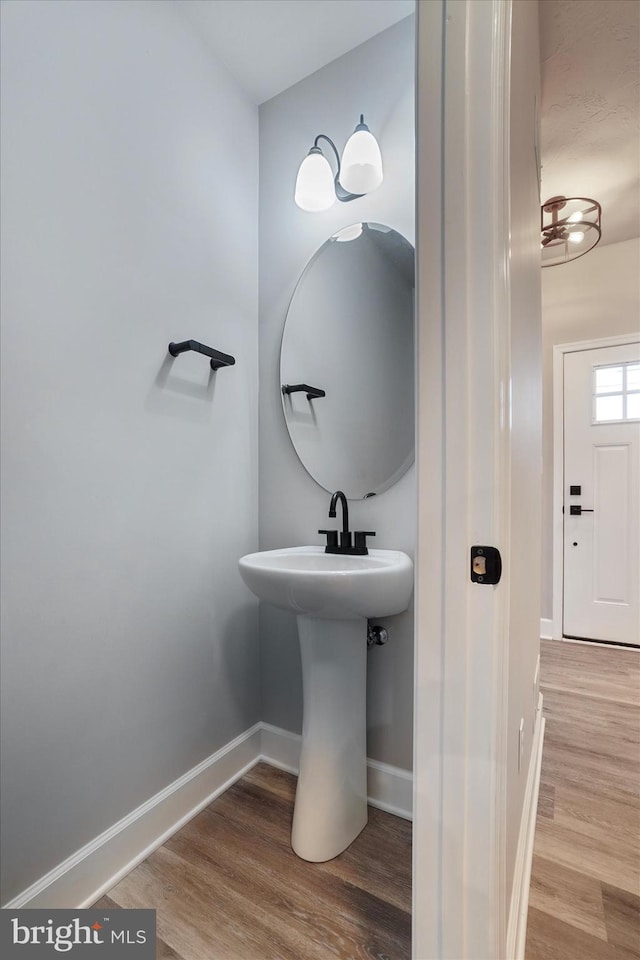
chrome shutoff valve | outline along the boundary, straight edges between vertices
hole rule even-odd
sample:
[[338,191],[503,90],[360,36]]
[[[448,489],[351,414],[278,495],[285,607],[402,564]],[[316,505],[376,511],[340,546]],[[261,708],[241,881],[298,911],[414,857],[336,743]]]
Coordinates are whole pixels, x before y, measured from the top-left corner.
[[374,645],[383,645],[387,643],[388,639],[388,631],[383,627],[379,625],[375,625],[370,622],[368,623],[367,640],[367,646],[370,647]]

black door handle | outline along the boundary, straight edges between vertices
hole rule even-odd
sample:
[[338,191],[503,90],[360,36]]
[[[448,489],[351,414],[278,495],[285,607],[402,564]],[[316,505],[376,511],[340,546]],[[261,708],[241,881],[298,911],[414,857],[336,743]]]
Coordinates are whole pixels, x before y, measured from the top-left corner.
[[583,513],[593,513],[594,509],[584,508],[579,505],[570,505],[570,515],[575,515],[579,516]]

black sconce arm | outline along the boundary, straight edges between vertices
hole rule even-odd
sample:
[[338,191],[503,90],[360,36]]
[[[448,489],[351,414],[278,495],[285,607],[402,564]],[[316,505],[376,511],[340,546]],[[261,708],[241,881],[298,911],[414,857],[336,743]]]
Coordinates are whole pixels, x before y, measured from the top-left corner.
[[337,171],[334,180],[334,185],[337,199],[343,202],[347,202],[364,196],[364,194],[354,194],[350,193],[343,188],[339,181],[339,177],[341,169],[341,165],[339,153],[333,140],[323,133],[315,137],[313,150],[321,151],[317,141],[324,139],[331,147],[335,155],[337,166]]

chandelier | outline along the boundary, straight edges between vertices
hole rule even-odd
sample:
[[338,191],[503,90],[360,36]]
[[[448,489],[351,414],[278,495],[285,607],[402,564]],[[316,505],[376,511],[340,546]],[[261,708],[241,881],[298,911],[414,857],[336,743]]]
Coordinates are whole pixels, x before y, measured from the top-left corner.
[[552,266],[576,259],[593,249],[601,238],[601,207],[598,202],[587,198],[567,198],[559,196],[550,198],[541,206],[541,233],[542,267]]

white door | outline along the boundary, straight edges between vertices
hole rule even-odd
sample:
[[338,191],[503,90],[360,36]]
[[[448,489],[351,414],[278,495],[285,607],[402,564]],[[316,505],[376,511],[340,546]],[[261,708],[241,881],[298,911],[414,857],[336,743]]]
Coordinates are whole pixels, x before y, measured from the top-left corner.
[[640,645],[640,343],[630,344],[578,351],[564,355],[564,590],[563,635],[570,637]]

